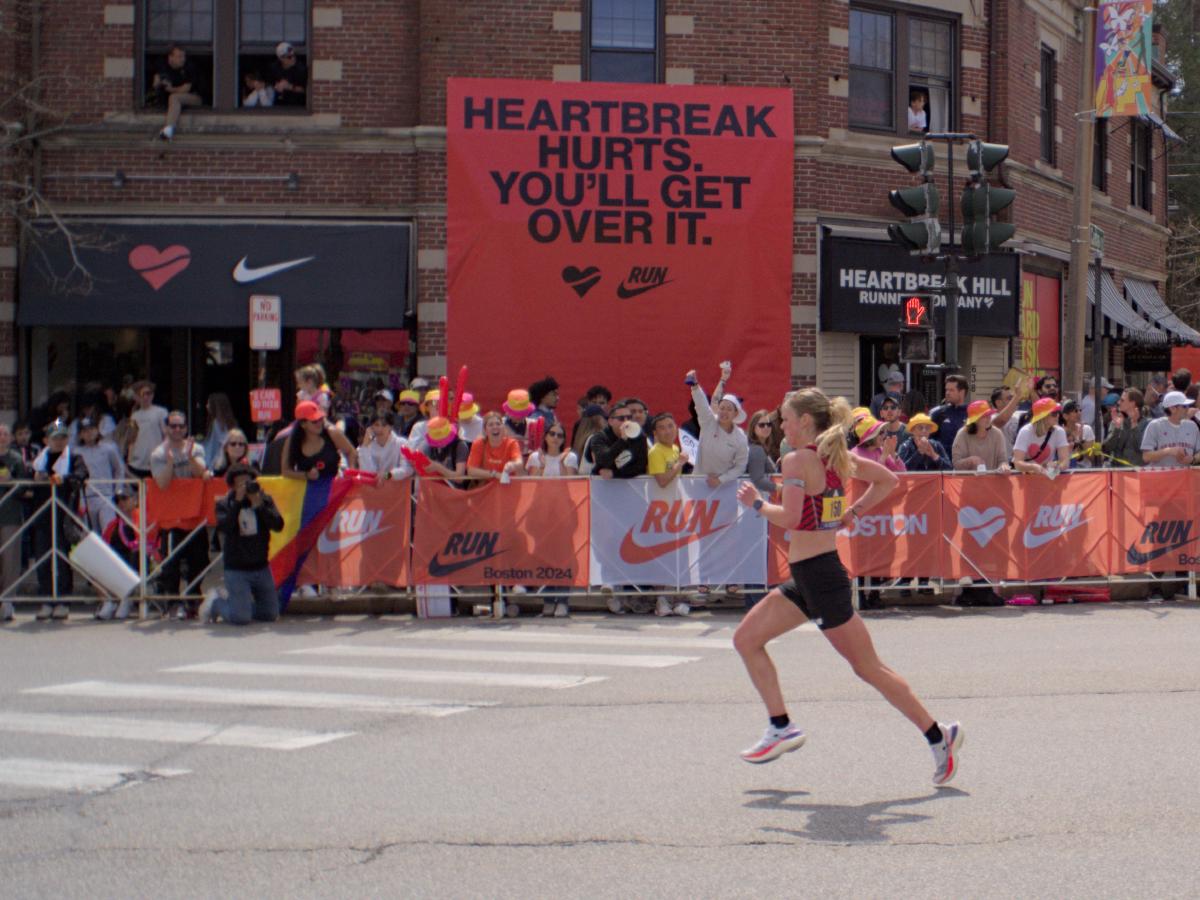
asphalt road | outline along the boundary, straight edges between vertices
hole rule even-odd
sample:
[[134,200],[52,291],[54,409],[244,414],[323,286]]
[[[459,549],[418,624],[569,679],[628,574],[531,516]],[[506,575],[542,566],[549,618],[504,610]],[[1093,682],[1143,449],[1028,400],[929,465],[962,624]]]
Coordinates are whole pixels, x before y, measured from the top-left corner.
[[959,777],[945,790],[931,787],[932,759],[920,735],[853,675],[815,630],[781,638],[774,649],[794,717],[810,734],[806,747],[765,766],[747,766],[736,755],[760,734],[765,718],[729,642],[736,616],[704,613],[687,620],[585,614],[569,620],[417,622],[404,618],[291,619],[273,627],[207,628],[191,623],[15,623],[0,627],[0,889],[5,897],[700,897],[745,896],[1194,897],[1200,772],[1200,604],[1145,603],[993,610],[922,609],[868,614],[882,656],[909,678],[939,719],[961,719],[966,731]]

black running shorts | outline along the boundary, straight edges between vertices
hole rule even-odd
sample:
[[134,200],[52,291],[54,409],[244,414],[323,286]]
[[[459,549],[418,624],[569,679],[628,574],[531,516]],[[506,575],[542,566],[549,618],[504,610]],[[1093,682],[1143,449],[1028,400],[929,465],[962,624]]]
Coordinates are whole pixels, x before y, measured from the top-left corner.
[[854,613],[850,580],[835,550],[800,561],[790,563],[791,579],[779,585],[778,589],[822,630],[832,629],[844,624],[851,619]]

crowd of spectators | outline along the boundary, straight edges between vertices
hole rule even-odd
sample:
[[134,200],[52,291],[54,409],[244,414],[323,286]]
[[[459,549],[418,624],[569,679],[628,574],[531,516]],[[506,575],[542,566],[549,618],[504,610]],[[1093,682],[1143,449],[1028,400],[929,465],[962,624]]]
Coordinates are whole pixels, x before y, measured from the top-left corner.
[[[383,479],[434,476],[461,490],[520,477],[654,478],[664,488],[682,473],[701,475],[712,488],[746,477],[768,493],[787,447],[777,409],[744,410],[741,398],[729,389],[733,367],[725,362],[710,396],[694,370],[685,374],[689,417],[680,423],[669,411],[652,412],[637,396],[616,397],[605,385],[594,385],[579,400],[570,432],[559,414],[559,383],[551,376],[509,393],[499,409],[483,411],[470,393],[442,398],[438,389],[420,377],[401,387],[379,385],[356,398],[331,388],[320,365],[306,365],[295,372],[296,400],[291,421],[276,423],[254,455],[227,396],[216,392],[206,399],[203,428],[193,427],[185,413],[156,404],[154,383],[130,382],[121,391],[89,389],[74,409],[69,394],[55,394],[27,420],[0,428],[0,481],[33,482],[0,494],[0,572],[6,592],[32,573],[39,594],[49,599],[36,611],[39,619],[65,619],[69,607],[51,598],[72,593],[72,567],[60,557],[46,558],[51,545],[68,547],[80,539],[79,522],[137,568],[138,530],[132,527],[131,480],[151,478],[164,490],[176,479],[220,477],[236,488],[237,508],[226,508],[214,535],[182,528],[161,529],[148,554],[166,561],[157,575],[157,591],[167,596],[196,595],[175,613],[192,617],[212,551],[223,552],[229,569],[231,535],[245,552],[234,550],[234,571],[257,571],[259,550],[279,514],[248,484],[260,474],[315,480],[353,469]],[[1049,375],[994,389],[987,400],[970,398],[969,384],[961,374],[944,378],[942,401],[931,409],[897,370],[881,372],[881,390],[855,411],[848,439],[854,453],[898,472],[1009,472],[1053,478],[1067,469],[1118,466],[1180,467],[1200,464],[1200,388],[1184,370],[1153,376],[1146,391],[1130,385],[1119,391],[1106,379],[1084,386],[1081,399],[1060,402],[1058,380]],[[242,578],[235,596],[215,608],[237,621],[267,617],[272,604],[256,595],[261,576]],[[662,595],[654,606],[659,615],[687,614],[685,599]],[[78,517],[48,515],[50,482]],[[130,604],[102,603],[98,616],[125,618]],[[1104,414],[1099,435],[1092,426],[1097,403]],[[0,605],[0,621],[14,616],[11,602]],[[619,614],[628,606],[610,595],[609,608]],[[545,614],[565,613],[548,601]],[[738,585],[712,589],[737,594]]]

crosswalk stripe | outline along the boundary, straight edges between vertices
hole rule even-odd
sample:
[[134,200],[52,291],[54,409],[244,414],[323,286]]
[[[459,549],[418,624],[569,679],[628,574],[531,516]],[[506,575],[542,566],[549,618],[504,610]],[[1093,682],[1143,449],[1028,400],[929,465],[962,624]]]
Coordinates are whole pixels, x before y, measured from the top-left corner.
[[0,784],[20,787],[93,793],[127,785],[190,774],[190,769],[141,769],[134,765],[77,763],[29,758],[0,758]]
[[390,646],[332,645],[327,647],[307,648],[285,651],[289,654],[436,660],[499,663],[583,665],[637,668],[662,668],[697,661],[699,657],[656,655],[602,654],[536,651],[507,651],[479,648],[465,649],[398,647]]
[[732,650],[732,636],[721,638],[647,636],[636,630],[590,633],[570,632],[553,627],[530,626],[514,629],[484,627],[476,629],[411,631],[399,634],[402,639],[466,642],[511,643],[530,643],[635,648],[699,649]]
[[308,748],[355,735],[353,731],[321,732],[239,725],[227,726],[204,722],[162,720],[93,715],[64,715],[0,711],[0,731],[17,733],[48,734],[71,737],[132,740],[165,743],[199,744],[289,751]]
[[465,712],[475,708],[497,705],[494,701],[445,701],[399,697],[315,692],[299,692],[276,690],[196,687],[152,684],[137,684],[97,681],[83,681],[74,683],[28,689],[23,693],[45,695],[85,697],[108,699],[157,700],[239,706],[326,709],[439,717]]
[[169,673],[302,677],[383,681],[402,681],[407,683],[450,684],[478,686],[562,689],[606,681],[607,677],[564,674],[520,674],[465,671],[447,671],[369,667],[353,667],[216,661],[207,663],[188,665],[162,670]]

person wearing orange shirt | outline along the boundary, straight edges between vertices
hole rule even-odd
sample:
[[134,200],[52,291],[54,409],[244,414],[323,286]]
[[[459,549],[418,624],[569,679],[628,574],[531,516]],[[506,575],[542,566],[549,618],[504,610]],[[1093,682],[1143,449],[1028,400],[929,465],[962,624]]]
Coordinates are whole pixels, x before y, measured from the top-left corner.
[[499,479],[505,482],[510,476],[524,474],[520,442],[516,439],[505,435],[505,425],[503,416],[499,412],[491,411],[484,416],[484,435],[472,443],[467,465],[468,473],[471,477],[483,479]]

